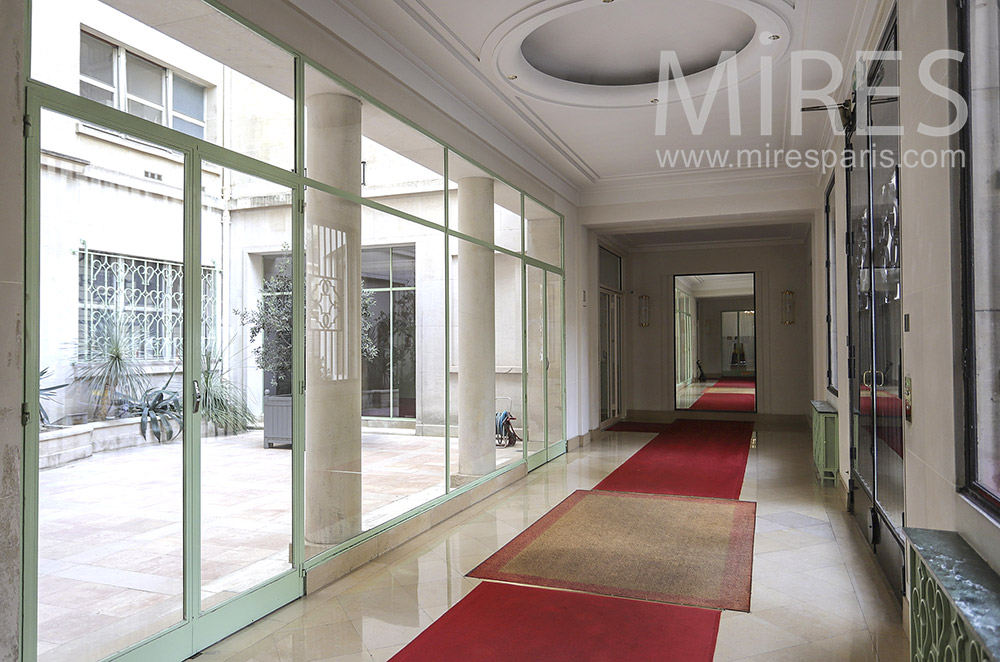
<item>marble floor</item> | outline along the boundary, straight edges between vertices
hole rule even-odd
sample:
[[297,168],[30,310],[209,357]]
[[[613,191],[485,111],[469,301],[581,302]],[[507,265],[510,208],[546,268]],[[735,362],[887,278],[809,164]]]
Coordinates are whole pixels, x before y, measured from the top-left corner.
[[[105,452],[39,473],[39,655],[41,662],[56,662],[100,659],[178,622],[181,618],[183,563],[182,443],[175,441]],[[263,448],[261,430],[244,434],[203,438],[201,446],[201,545],[202,606],[206,609],[291,568],[288,555],[291,538],[291,454],[286,448]],[[368,429],[363,433],[361,453],[362,529],[368,530],[444,493],[444,439]],[[522,457],[522,441],[511,448],[496,448],[498,467]],[[458,440],[452,440],[452,459],[458,456]]]
[[[715,659],[722,662],[905,662],[909,648],[901,624],[900,607],[895,603],[848,514],[843,512],[834,489],[820,487],[812,476],[809,430],[805,424],[759,426],[740,498],[758,501],[751,613],[723,612]],[[463,575],[518,534],[574,490],[592,488],[653,436],[641,433],[605,433],[589,445],[550,462],[509,487],[382,556],[340,580],[273,613],[203,652],[198,660],[241,662],[385,662],[479,583]],[[503,619],[512,637],[517,637],[518,618]]]
[[755,386],[728,386],[716,387],[720,380],[714,379],[707,379],[703,382],[694,381],[688,384],[680,386],[676,388],[676,401],[678,409],[688,409],[692,407],[697,400],[710,391],[714,393],[722,393],[755,394]]

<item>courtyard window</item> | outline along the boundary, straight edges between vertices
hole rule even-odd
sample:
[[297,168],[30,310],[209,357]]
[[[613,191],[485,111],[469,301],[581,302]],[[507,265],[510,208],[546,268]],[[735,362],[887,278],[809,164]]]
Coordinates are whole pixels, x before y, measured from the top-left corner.
[[[182,267],[180,263],[139,258],[88,250],[84,247],[79,253],[79,304],[80,308],[79,357],[82,361],[91,360],[91,348],[101,344],[112,328],[122,329],[130,340],[129,353],[134,359],[145,361],[175,361],[181,358],[183,299],[182,294]],[[218,271],[211,267],[202,267],[202,304],[205,342],[211,347],[215,340]]]
[[366,350],[363,354],[362,416],[412,418],[416,417],[416,371],[415,354],[416,292],[415,255],[414,245],[407,246],[366,248],[362,250],[363,293],[362,298],[363,332],[367,335]]
[[80,61],[80,94],[84,97],[124,111],[150,121],[168,126],[197,138],[205,138],[205,88],[175,72],[123,48],[85,32],[81,32]]
[[966,312],[964,341],[967,391],[966,487],[968,494],[1000,517],[1000,373],[997,369],[1000,353],[1000,295],[995,285],[1000,277],[1000,266],[996,259],[1000,230],[996,220],[1000,214],[1000,192],[996,184],[996,174],[1000,165],[1000,152],[997,147],[995,110],[1000,102],[1000,82],[996,74],[1000,58],[997,48],[998,32],[998,2],[968,3],[967,31],[969,51],[966,58],[966,95],[970,108],[970,118],[965,130],[967,157],[964,210],[965,290],[964,308]]

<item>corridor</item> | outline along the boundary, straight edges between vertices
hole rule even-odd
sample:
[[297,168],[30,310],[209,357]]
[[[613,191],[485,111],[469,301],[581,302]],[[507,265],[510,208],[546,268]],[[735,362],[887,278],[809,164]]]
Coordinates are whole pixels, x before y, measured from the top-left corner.
[[[751,613],[723,612],[715,655],[717,662],[868,662],[903,662],[909,655],[898,608],[833,488],[821,488],[812,473],[810,437],[804,422],[758,424],[755,445],[750,454],[740,499],[757,501]],[[340,580],[277,611],[205,651],[199,659],[238,662],[382,662],[389,659],[479,583],[464,575],[577,489],[591,489],[653,437],[652,433],[606,432],[590,444],[541,467],[523,479],[382,556]],[[518,614],[496,614],[497,625],[518,637]]]

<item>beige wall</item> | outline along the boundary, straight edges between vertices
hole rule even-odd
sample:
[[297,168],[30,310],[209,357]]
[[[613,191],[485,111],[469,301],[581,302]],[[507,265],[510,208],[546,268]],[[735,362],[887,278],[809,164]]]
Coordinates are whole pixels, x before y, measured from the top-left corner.
[[[743,272],[755,272],[757,298],[758,413],[808,415],[811,374],[811,277],[809,269],[810,248],[808,243],[799,244],[710,249],[669,250],[631,254],[626,264],[627,283],[626,312],[623,325],[626,343],[626,408],[632,411],[670,411],[674,410],[673,279],[674,275]],[[780,316],[780,292],[787,289],[796,292],[796,324],[782,326]],[[651,325],[638,328],[635,306],[638,295],[649,295],[651,299]]]

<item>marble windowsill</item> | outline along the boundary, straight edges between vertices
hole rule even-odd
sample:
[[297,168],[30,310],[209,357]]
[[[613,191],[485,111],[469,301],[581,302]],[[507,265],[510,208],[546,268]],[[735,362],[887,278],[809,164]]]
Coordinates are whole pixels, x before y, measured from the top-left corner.
[[953,532],[905,527],[904,531],[912,546],[926,563],[931,572],[981,641],[992,659],[1000,659],[1000,577],[959,534]]

